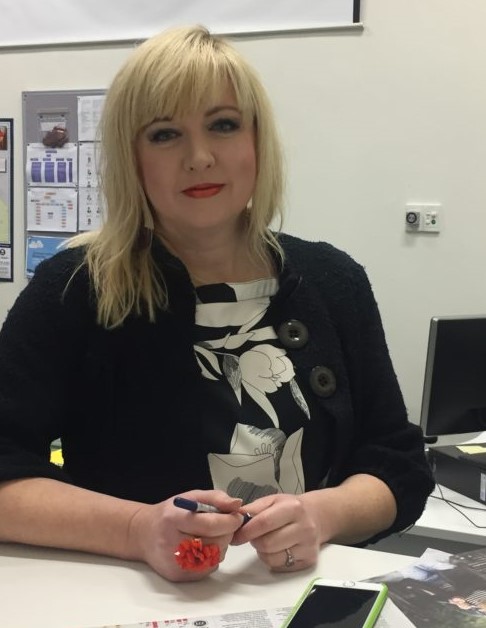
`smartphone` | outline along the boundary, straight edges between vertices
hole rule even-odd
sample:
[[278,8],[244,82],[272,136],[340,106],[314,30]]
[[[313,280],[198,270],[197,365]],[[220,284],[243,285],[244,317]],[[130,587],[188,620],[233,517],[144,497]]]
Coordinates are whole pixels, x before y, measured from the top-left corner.
[[386,584],[350,581],[332,580],[317,578],[310,582],[303,594],[295,605],[282,628],[323,628],[329,626],[336,628],[371,628],[375,623],[387,598],[388,590]]

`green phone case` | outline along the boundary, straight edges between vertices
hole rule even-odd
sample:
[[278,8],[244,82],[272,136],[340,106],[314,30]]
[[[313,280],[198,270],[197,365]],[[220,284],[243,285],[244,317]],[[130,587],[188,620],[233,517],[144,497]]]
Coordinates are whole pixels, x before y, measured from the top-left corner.
[[[379,593],[370,611],[367,619],[361,628],[373,628],[386,601],[388,596],[388,587],[384,584],[382,584],[383,588]],[[322,579],[322,575],[311,580],[302,594],[292,609],[289,615],[280,628],[286,628],[296,614],[299,608],[309,593],[316,581]]]

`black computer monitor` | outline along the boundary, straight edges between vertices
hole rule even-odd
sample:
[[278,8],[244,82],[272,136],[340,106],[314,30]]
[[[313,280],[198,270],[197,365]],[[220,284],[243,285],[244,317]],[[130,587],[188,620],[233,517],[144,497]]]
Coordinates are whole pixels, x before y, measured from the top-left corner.
[[448,316],[432,317],[430,324],[420,424],[426,436],[436,436],[486,431],[486,315],[482,316]]

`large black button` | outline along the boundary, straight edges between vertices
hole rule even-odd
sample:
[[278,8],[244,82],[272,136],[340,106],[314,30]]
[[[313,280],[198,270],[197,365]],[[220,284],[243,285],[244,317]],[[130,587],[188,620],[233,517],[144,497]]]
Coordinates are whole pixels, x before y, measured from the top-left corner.
[[311,371],[309,380],[312,391],[317,395],[324,398],[331,396],[336,390],[336,378],[332,370],[323,366],[316,366]]
[[309,334],[307,328],[303,323],[294,319],[285,322],[280,325],[277,332],[279,339],[284,347],[293,349],[297,349],[301,348],[307,344],[309,338]]

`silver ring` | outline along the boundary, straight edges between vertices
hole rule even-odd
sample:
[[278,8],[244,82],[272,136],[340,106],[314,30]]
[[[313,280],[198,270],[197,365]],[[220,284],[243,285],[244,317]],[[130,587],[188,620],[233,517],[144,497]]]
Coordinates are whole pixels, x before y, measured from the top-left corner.
[[291,549],[285,549],[286,557],[285,566],[286,568],[290,568],[295,565],[295,560],[293,555],[290,550]]

